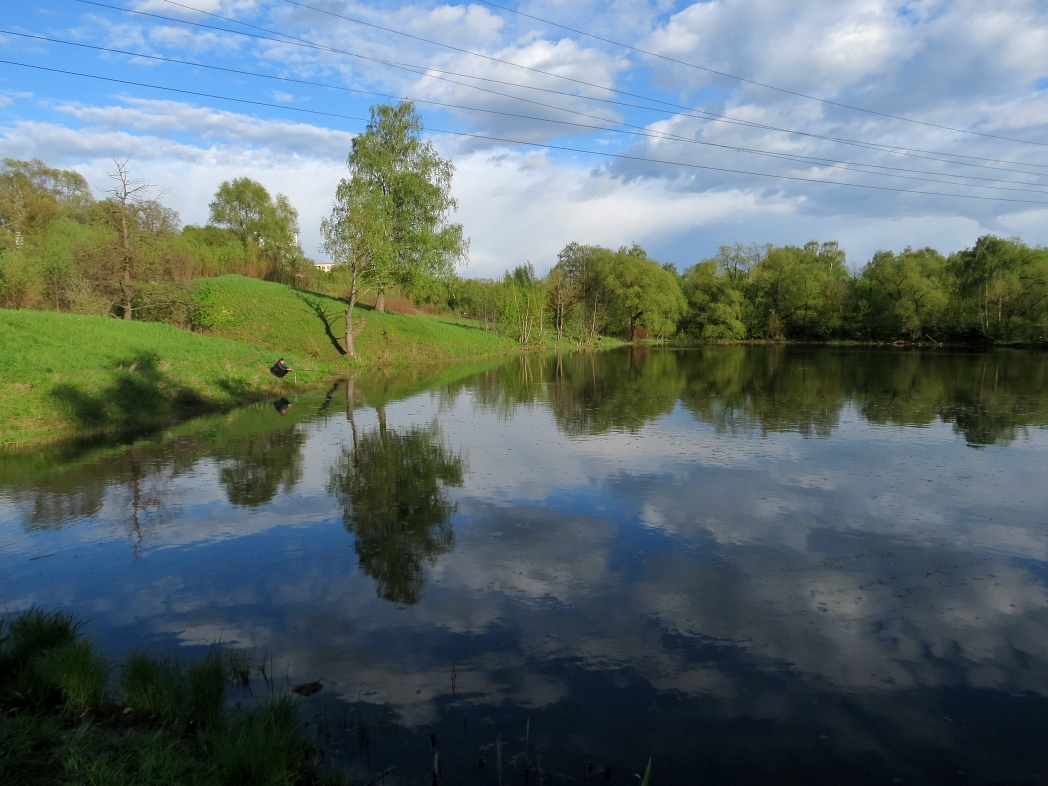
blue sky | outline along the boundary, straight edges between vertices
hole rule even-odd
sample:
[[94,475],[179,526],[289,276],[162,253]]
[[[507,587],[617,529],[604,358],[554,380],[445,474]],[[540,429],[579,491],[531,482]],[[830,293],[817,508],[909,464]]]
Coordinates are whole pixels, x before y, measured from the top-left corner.
[[[289,197],[300,213],[303,247],[318,259],[319,221],[328,212],[353,134],[362,130],[370,104],[397,96],[415,98],[436,147],[455,161],[459,216],[473,242],[466,275],[492,276],[528,260],[542,273],[555,262],[556,251],[572,240],[611,246],[639,242],[655,256],[683,267],[713,255],[720,244],[838,240],[858,267],[876,250],[931,245],[950,253],[988,232],[1048,245],[1048,5],[1038,1],[839,0],[786,3],[758,0],[571,2],[501,0],[508,10],[484,4],[260,0],[59,0],[6,6],[0,60],[121,80],[123,84],[0,62],[0,156],[41,160],[83,172],[97,190],[105,189],[113,158],[129,158],[135,175],[167,189],[163,199],[189,224],[207,221],[207,203],[221,180],[246,175]],[[729,79],[682,63],[697,65],[750,80]],[[972,199],[886,189],[986,197]],[[873,111],[863,113],[803,95]]]

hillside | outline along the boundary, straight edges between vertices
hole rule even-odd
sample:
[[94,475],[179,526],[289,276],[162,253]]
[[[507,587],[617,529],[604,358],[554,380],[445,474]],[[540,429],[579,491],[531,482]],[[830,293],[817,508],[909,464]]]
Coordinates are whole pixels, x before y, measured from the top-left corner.
[[[199,281],[197,319],[210,324],[208,336],[162,324],[28,310],[0,310],[0,348],[8,369],[0,385],[6,403],[0,419],[0,447],[71,436],[139,428],[281,395],[297,384],[313,383],[371,366],[391,369],[377,378],[385,380],[394,368],[409,366],[413,376],[448,361],[506,354],[517,350],[517,343],[472,327],[452,324],[423,315],[411,316],[361,308],[358,319],[366,318],[354,364],[343,358],[339,341],[344,310],[338,300],[240,276]],[[297,372],[281,382],[268,373],[268,367],[281,355]]]
[[[199,281],[197,295],[202,320],[212,335],[272,348],[280,352],[293,351],[322,362],[343,358],[345,304],[338,299],[237,275]],[[357,326],[364,325],[356,341],[357,363],[367,366],[443,361],[507,354],[520,350],[517,342],[474,327],[455,324],[424,315],[407,315],[388,312],[380,313],[367,306],[357,306],[354,320]]]

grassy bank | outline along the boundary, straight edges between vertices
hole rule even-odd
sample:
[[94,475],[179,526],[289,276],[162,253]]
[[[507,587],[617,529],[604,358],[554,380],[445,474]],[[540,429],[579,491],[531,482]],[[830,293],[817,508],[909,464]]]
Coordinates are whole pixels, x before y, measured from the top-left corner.
[[[287,385],[267,372],[274,359],[272,351],[242,343],[198,335],[166,325],[49,312],[0,310],[0,348],[6,369],[0,384],[5,406],[0,421],[0,445],[14,445],[86,433],[138,428],[191,416],[279,394]],[[297,356],[287,353],[293,366]]]
[[[280,395],[293,384],[322,382],[327,378],[366,369],[406,365],[431,367],[452,361],[508,354],[519,350],[518,343],[476,328],[448,323],[427,316],[380,313],[361,307],[357,322],[363,324],[355,363],[345,359],[341,342],[344,308],[338,300],[236,275],[199,281],[194,318],[206,333],[192,332],[167,325],[50,312],[0,310],[0,352],[6,365],[0,388],[5,404],[0,420],[0,446],[16,446],[73,436],[143,428]],[[268,367],[282,355],[298,373],[281,381],[268,374]]]
[[91,643],[78,635],[78,627],[71,617],[30,610],[0,627],[0,783],[27,783],[51,786],[83,784],[114,786],[281,786],[348,783],[348,778],[334,770],[321,776],[311,764],[311,745],[301,732],[295,703],[288,696],[271,698],[250,711],[227,709],[227,690],[234,680],[245,681],[251,673],[243,660],[215,648],[205,659],[189,666],[137,653],[117,670],[92,651]]

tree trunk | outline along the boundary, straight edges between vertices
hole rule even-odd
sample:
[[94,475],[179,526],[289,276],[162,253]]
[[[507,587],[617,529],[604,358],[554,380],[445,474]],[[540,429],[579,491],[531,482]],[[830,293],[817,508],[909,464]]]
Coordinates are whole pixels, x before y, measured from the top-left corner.
[[376,311],[381,313],[385,311],[385,288],[379,288],[376,306]]
[[350,300],[345,315],[345,327],[346,331],[345,338],[347,356],[351,358],[355,357],[354,339],[353,330],[353,310],[356,300],[355,294]]
[[126,204],[121,207],[121,223],[123,254],[123,276],[121,284],[121,291],[124,301],[124,307],[123,320],[132,320],[131,270],[132,260],[127,222]]
[[121,284],[121,293],[124,301],[123,306],[123,320],[132,320],[132,297],[130,269],[125,266],[124,275]]

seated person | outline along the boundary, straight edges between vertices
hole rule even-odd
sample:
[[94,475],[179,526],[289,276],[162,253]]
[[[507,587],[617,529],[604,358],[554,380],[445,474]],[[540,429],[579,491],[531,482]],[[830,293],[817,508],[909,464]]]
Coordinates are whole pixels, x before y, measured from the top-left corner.
[[280,378],[284,378],[288,373],[293,370],[286,365],[284,358],[280,358],[270,369],[271,373]]

